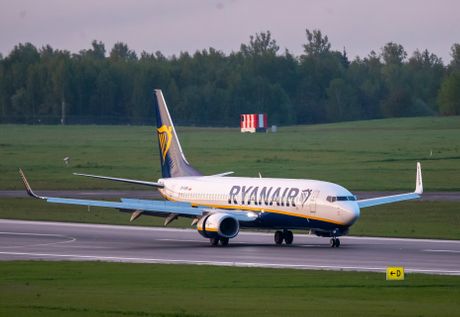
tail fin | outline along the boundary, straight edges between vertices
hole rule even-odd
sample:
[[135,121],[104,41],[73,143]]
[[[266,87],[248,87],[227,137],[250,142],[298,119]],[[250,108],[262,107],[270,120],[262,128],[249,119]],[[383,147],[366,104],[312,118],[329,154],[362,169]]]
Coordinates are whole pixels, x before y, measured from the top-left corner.
[[155,97],[155,105],[157,128],[158,141],[159,145],[162,176],[164,178],[188,176],[200,176],[202,174],[192,167],[188,162],[184,155],[171,118],[161,90],[159,89],[154,89]]

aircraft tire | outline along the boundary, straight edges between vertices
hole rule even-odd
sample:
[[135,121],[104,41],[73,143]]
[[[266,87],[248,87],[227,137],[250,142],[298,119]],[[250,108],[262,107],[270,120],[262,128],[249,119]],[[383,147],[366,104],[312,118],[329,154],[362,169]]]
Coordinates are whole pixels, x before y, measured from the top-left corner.
[[220,238],[220,242],[221,246],[228,246],[229,242],[229,238]]
[[336,248],[340,247],[340,239],[336,238],[331,238],[330,241],[330,247],[336,247]]
[[284,232],[284,239],[286,244],[288,245],[292,244],[293,240],[294,240],[294,236],[292,232],[293,231],[288,230]]
[[219,238],[210,238],[210,244],[213,246],[217,246],[219,242]]
[[276,231],[274,236],[274,240],[277,245],[281,245],[283,243],[284,237],[283,232],[278,230],[279,231]]
[[336,241],[335,243],[336,239],[335,238],[331,238],[330,241],[330,247],[333,248],[335,247]]

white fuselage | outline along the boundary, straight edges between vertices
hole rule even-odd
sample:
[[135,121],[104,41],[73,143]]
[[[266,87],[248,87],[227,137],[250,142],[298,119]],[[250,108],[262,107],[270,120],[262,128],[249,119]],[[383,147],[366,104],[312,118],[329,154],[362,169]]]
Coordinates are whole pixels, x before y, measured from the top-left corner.
[[313,180],[261,178],[203,176],[166,178],[158,180],[165,186],[160,191],[165,198],[173,201],[188,202],[194,205],[220,209],[246,210],[255,212],[259,214],[270,213],[318,221],[348,227],[356,221],[360,213],[356,198],[348,190],[336,184]]

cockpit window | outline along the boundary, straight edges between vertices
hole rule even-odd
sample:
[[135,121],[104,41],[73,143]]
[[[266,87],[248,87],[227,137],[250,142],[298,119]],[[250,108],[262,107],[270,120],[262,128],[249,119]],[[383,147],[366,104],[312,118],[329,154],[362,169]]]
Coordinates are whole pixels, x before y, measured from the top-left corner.
[[327,199],[327,201],[331,202],[340,201],[356,201],[357,199],[357,197],[355,196],[328,196]]

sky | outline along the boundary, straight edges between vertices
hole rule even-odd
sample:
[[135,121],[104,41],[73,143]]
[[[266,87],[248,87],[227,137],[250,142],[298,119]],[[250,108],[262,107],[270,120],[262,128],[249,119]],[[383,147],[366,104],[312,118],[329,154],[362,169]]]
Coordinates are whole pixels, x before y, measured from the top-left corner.
[[191,52],[211,47],[227,53],[239,50],[241,43],[248,43],[250,35],[269,30],[283,52],[286,49],[299,56],[306,41],[305,29],[319,29],[328,36],[334,50],[345,50],[350,58],[366,57],[372,49],[377,52],[389,41],[402,44],[409,56],[417,49],[426,49],[442,58],[445,63],[450,62],[450,48],[453,43],[460,43],[460,1],[454,0],[280,0],[93,0],[0,0],[0,52],[4,57],[19,43],[32,42],[37,48],[48,44],[57,49],[63,49],[75,52],[90,48],[92,40],[102,41],[109,52],[115,42],[123,42],[138,53],[161,51],[166,57],[185,51]]

